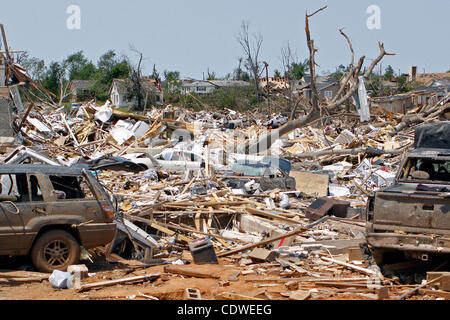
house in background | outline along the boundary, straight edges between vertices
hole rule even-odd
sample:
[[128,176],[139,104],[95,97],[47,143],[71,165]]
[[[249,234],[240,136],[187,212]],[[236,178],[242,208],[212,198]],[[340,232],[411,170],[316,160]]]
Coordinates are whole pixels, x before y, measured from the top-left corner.
[[400,94],[391,96],[372,98],[370,106],[371,108],[376,107],[382,108],[389,112],[395,113],[406,114],[406,112],[414,106],[412,98],[412,94],[408,93],[403,93],[405,94]]
[[94,98],[95,94],[91,88],[93,81],[89,80],[72,80],[69,87],[70,97],[71,102],[75,102],[86,101]]
[[[321,76],[323,77],[318,76],[315,81],[316,87],[319,97],[319,101],[326,99],[332,99],[337,93],[340,87],[339,81],[334,78],[330,76]],[[305,75],[302,80],[304,84],[298,89],[301,93],[302,91],[304,95],[308,100],[311,100],[312,96],[311,82],[311,78],[309,75]]]
[[181,92],[184,94],[191,93],[195,93],[200,95],[204,94],[208,94],[212,92],[217,88],[230,87],[241,87],[250,86],[250,83],[245,81],[235,80],[182,80],[181,88]]
[[[128,88],[130,85],[130,79],[114,79],[109,92],[112,105],[117,108],[122,108],[129,107],[135,104],[136,101],[128,98]],[[141,85],[143,86],[145,93],[144,100],[147,100],[154,96],[157,105],[163,105],[163,93],[160,82],[157,79],[143,78],[141,80]]]

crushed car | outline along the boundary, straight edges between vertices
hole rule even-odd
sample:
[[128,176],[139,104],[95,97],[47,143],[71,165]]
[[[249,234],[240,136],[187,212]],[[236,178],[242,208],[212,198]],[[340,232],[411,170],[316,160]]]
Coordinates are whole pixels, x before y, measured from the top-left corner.
[[415,129],[414,149],[403,159],[393,185],[376,192],[369,197],[367,208],[367,242],[378,265],[382,265],[393,261],[394,257],[399,258],[426,261],[448,259],[450,251],[450,121],[419,126]]

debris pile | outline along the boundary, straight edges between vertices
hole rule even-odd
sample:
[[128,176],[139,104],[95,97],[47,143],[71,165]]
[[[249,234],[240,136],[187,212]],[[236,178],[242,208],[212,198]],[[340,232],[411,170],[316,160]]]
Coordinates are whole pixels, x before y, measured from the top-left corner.
[[[233,110],[193,112],[168,106],[164,109],[153,109],[144,114],[125,113],[112,108],[109,103],[97,106],[93,101],[74,108],[68,114],[61,108],[34,105],[24,112],[16,114],[15,125],[20,129],[17,135],[24,145],[4,154],[3,163],[41,162],[53,165],[80,166],[90,169],[116,200],[116,221],[118,233],[110,248],[91,249],[90,255],[106,255],[110,262],[140,261],[140,269],[166,264],[162,272],[168,280],[177,277],[212,278],[220,284],[219,289],[201,292],[202,296],[217,299],[259,298],[270,299],[295,299],[344,297],[351,293],[354,298],[386,298],[385,287],[402,292],[397,278],[384,278],[365,250],[365,209],[368,195],[373,191],[392,184],[403,153],[413,145],[413,125],[448,117],[450,95],[435,105],[425,106],[405,117],[383,111],[373,114],[369,124],[361,124],[354,114],[326,118],[313,125],[297,129],[278,138],[261,155],[240,153],[243,145],[271,132],[266,125],[272,123],[269,116],[259,113],[240,114]],[[216,264],[220,274],[224,266],[235,273],[225,276],[196,270],[203,263]],[[255,290],[232,292],[230,284],[240,276],[245,283],[252,284]],[[149,277],[129,280],[154,280],[162,275],[151,273]],[[96,287],[94,282],[82,285],[81,292]],[[367,282],[376,284],[368,289]]]
[[[282,115],[229,110],[196,112],[168,106],[138,114],[119,111],[108,102],[99,106],[93,101],[68,107],[57,106],[30,98],[28,87],[46,92],[26,75],[26,71],[5,50],[6,84],[11,90],[1,91],[2,113],[11,117],[14,134],[8,145],[2,145],[2,164],[43,163],[56,166],[74,166],[89,169],[107,190],[115,206],[116,237],[110,245],[83,252],[83,261],[103,256],[109,262],[127,267],[90,273],[84,269],[82,284],[76,283],[70,271],[51,275],[51,284],[57,288],[75,287],[79,293],[122,284],[153,281],[152,285],[125,298],[171,299],[330,299],[334,298],[373,299],[404,298],[414,293],[448,298],[448,275],[439,275],[412,289],[401,284],[397,277],[384,277],[366,246],[365,225],[367,199],[371,193],[392,184],[403,154],[413,147],[415,125],[450,119],[450,93],[436,103],[425,103],[403,116],[372,107],[367,122],[361,122],[361,115],[349,113],[323,114],[308,125],[290,129],[293,120]],[[1,274],[7,283],[39,283],[45,278],[40,274]],[[24,86],[23,95],[28,105],[24,108],[13,85]],[[121,296],[108,291],[108,295],[92,297],[109,298]],[[424,289],[439,283],[441,290]],[[381,44],[381,57],[386,54]]]

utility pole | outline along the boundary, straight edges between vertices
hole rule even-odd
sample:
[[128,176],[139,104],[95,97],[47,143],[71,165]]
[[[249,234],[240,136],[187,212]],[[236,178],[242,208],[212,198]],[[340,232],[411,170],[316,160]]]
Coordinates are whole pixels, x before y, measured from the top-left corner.
[[263,63],[266,69],[266,80],[267,96],[267,106],[269,107],[270,102],[269,101],[269,85],[268,68],[268,63],[265,61],[263,61]]

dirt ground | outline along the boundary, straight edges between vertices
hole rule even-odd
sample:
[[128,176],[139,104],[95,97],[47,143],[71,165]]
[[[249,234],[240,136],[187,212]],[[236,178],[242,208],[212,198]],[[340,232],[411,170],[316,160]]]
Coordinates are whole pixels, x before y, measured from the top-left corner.
[[[259,274],[255,272],[247,274],[242,274],[242,268],[237,263],[233,264],[229,259],[219,259],[219,264],[198,265],[190,264],[178,266],[182,269],[213,274],[218,278],[204,278],[190,277],[164,272],[164,265],[134,269],[129,266],[137,266],[141,262],[132,260],[126,261],[129,265],[97,261],[93,264],[87,263],[90,274],[87,278],[82,280],[82,284],[132,277],[155,273],[161,274],[156,280],[127,284],[121,284],[80,292],[76,289],[54,289],[47,279],[39,283],[0,284],[0,300],[146,300],[152,298],[141,296],[146,295],[162,300],[184,300],[186,288],[194,288],[200,291],[202,299],[211,300],[221,300],[225,298],[220,295],[225,292],[238,294],[253,298],[268,300],[287,300],[302,299],[302,293],[299,298],[290,296],[293,291],[298,291],[306,293],[311,289],[316,289],[306,298],[312,300],[377,300],[376,290],[358,287],[339,288],[322,286],[311,282],[303,281],[309,278],[294,274],[287,277],[273,271],[269,273]],[[389,288],[389,299],[393,299],[407,290],[408,286],[402,287],[397,286]],[[344,270],[340,277],[356,277],[360,275],[354,273],[350,270]],[[291,279],[299,285],[294,289],[285,285]],[[410,299],[435,299],[434,297],[422,296],[411,296]]]

